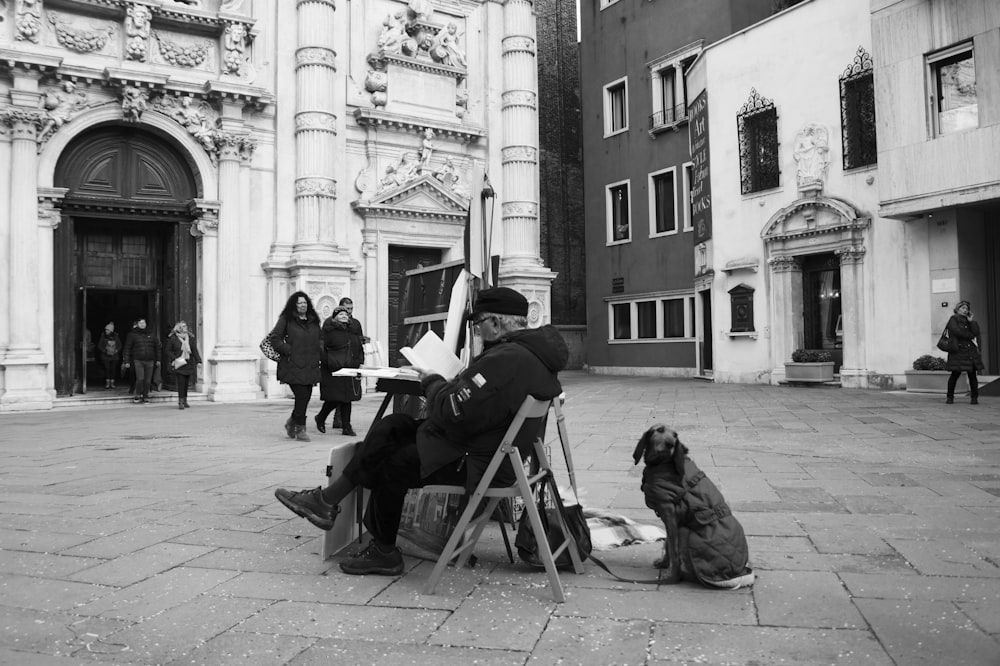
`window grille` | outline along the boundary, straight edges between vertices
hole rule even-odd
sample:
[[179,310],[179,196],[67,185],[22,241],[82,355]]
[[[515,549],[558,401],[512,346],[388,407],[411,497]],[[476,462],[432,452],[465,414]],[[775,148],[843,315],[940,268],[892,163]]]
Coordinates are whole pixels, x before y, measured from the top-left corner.
[[773,101],[761,97],[755,89],[751,89],[750,97],[740,110],[738,117],[738,132],[740,153],[741,193],[747,194],[777,187],[779,183],[779,167],[777,121],[777,113]]
[[871,57],[863,47],[859,47],[853,62],[840,77],[840,91],[843,158],[843,168],[847,170],[877,164],[876,126],[873,66]]

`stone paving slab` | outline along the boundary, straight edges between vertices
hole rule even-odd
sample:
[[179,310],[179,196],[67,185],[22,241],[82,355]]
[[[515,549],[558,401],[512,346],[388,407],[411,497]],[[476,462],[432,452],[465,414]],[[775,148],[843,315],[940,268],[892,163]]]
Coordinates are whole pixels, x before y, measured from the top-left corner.
[[[346,576],[336,564],[344,555],[321,561],[321,533],[273,501],[275,487],[303,488],[323,484],[326,453],[343,436],[315,434],[311,443],[288,441],[282,431],[291,400],[235,405],[200,403],[180,414],[168,404],[77,409],[0,417],[0,664],[58,666],[84,664],[464,664],[895,664],[1000,664],[1000,401],[987,397],[979,407],[944,404],[939,396],[845,390],[712,384],[697,380],[565,374],[566,412],[583,504],[657,525],[639,490],[641,467],[632,465],[631,453],[641,432],[657,421],[675,426],[697,462],[725,493],[748,536],[757,582],[753,588],[724,593],[686,583],[670,586],[619,583],[590,563],[583,575],[562,574],[567,603],[555,604],[543,573],[507,561],[497,529],[487,528],[474,570],[446,571],[436,595],[422,594],[432,563],[408,556],[400,578]],[[625,577],[650,578],[661,542],[605,550],[600,557]],[[381,396],[367,395],[355,409],[355,426],[363,436]]]

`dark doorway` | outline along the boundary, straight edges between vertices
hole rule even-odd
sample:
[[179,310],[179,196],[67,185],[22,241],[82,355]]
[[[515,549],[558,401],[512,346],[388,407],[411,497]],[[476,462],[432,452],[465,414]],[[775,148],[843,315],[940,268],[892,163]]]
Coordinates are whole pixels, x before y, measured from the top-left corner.
[[104,385],[105,372],[98,362],[95,346],[106,324],[112,321],[123,344],[136,318],[145,317],[148,330],[162,339],[176,320],[185,319],[192,330],[197,329],[196,240],[191,235],[190,201],[201,194],[195,174],[184,155],[166,139],[132,126],[106,125],[73,139],[61,156],[55,172],[55,186],[68,188],[62,204],[62,218],[54,237],[54,305],[55,380],[57,395],[68,395]]
[[841,297],[841,277],[839,259],[832,253],[817,254],[803,257],[803,322],[804,348],[812,350],[825,350],[830,352],[835,364],[835,371],[839,371],[843,356],[843,335]]
[[388,302],[388,358],[390,366],[398,367],[401,362],[409,364],[399,354],[398,349],[402,345],[399,340],[399,330],[405,316],[406,305],[401,297],[401,287],[406,271],[422,267],[441,264],[442,250],[432,248],[418,248],[395,246],[389,246]]
[[702,326],[703,333],[702,338],[701,361],[703,374],[708,374],[712,372],[714,368],[713,357],[713,333],[711,311],[711,291],[706,289],[700,292],[703,317]]

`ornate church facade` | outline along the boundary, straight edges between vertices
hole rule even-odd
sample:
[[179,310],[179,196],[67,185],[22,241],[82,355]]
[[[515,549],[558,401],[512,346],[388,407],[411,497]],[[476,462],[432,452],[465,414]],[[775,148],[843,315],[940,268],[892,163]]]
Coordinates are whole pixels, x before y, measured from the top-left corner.
[[488,247],[501,258],[497,282],[524,292],[532,304],[532,325],[549,323],[552,273],[540,258],[538,96],[534,7],[527,0],[12,0],[0,12],[0,291],[0,411],[49,409],[60,397],[87,391],[94,378],[93,343],[110,322],[123,339],[133,321],[143,316],[161,337],[180,319],[195,331],[204,359],[197,386],[215,401],[243,401],[283,394],[270,364],[256,348],[293,291],[307,291],[323,317],[345,296],[352,297],[366,334],[388,349],[399,320],[399,278],[409,269],[462,259],[467,210],[480,203],[485,173],[496,194],[494,206],[484,208]]

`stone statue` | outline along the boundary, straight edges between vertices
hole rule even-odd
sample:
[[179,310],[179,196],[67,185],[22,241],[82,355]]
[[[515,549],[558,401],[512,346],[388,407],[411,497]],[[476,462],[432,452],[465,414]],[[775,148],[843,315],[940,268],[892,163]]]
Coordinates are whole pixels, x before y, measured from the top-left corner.
[[205,150],[214,153],[216,149],[215,137],[216,133],[214,121],[204,107],[210,108],[207,102],[202,101],[197,105],[193,105],[194,99],[190,96],[181,98],[180,104],[172,114],[175,120],[185,127],[192,136],[203,146]]
[[142,62],[146,61],[148,39],[150,35],[150,27],[151,11],[144,5],[129,5],[125,25],[125,31],[127,38],[125,53],[127,59]]
[[396,168],[396,175],[400,184],[405,183],[419,176],[420,163],[417,154],[413,152],[405,152],[401,161]]
[[442,183],[442,185],[448,189],[452,189],[457,182],[459,177],[456,173],[453,160],[449,157],[441,167],[432,174],[435,179]]
[[797,164],[797,183],[799,187],[818,185],[822,189],[829,163],[829,132],[825,126],[815,123],[811,123],[802,128],[797,136],[793,152],[793,157]]
[[223,67],[224,73],[237,75],[240,73],[246,58],[245,54],[247,33],[245,25],[241,23],[232,23],[225,28],[224,46],[226,51],[224,58]]
[[466,55],[459,45],[458,41],[457,24],[453,22],[449,22],[446,28],[438,33],[433,40],[429,50],[432,60],[448,66],[466,68],[467,64]]
[[403,11],[399,11],[394,14],[389,14],[383,22],[383,28],[376,42],[380,56],[388,54],[396,54],[401,52],[403,43],[408,37],[406,30],[406,23]]
[[422,22],[427,21],[434,11],[433,7],[429,0],[410,0],[408,6],[411,12],[414,17],[413,21]]
[[43,105],[47,118],[39,133],[39,138],[45,138],[49,133],[57,130],[86,107],[87,101],[85,93],[76,90],[76,85],[70,81],[62,81],[60,91],[49,91],[44,94]]
[[126,121],[133,122],[138,122],[147,107],[147,101],[146,94],[142,89],[132,86],[127,86],[123,89],[122,96],[122,105],[123,117]]
[[422,144],[420,155],[420,164],[418,169],[420,173],[429,172],[429,166],[430,160],[433,150],[433,139],[435,135],[434,131],[430,128],[425,128],[423,135]]

